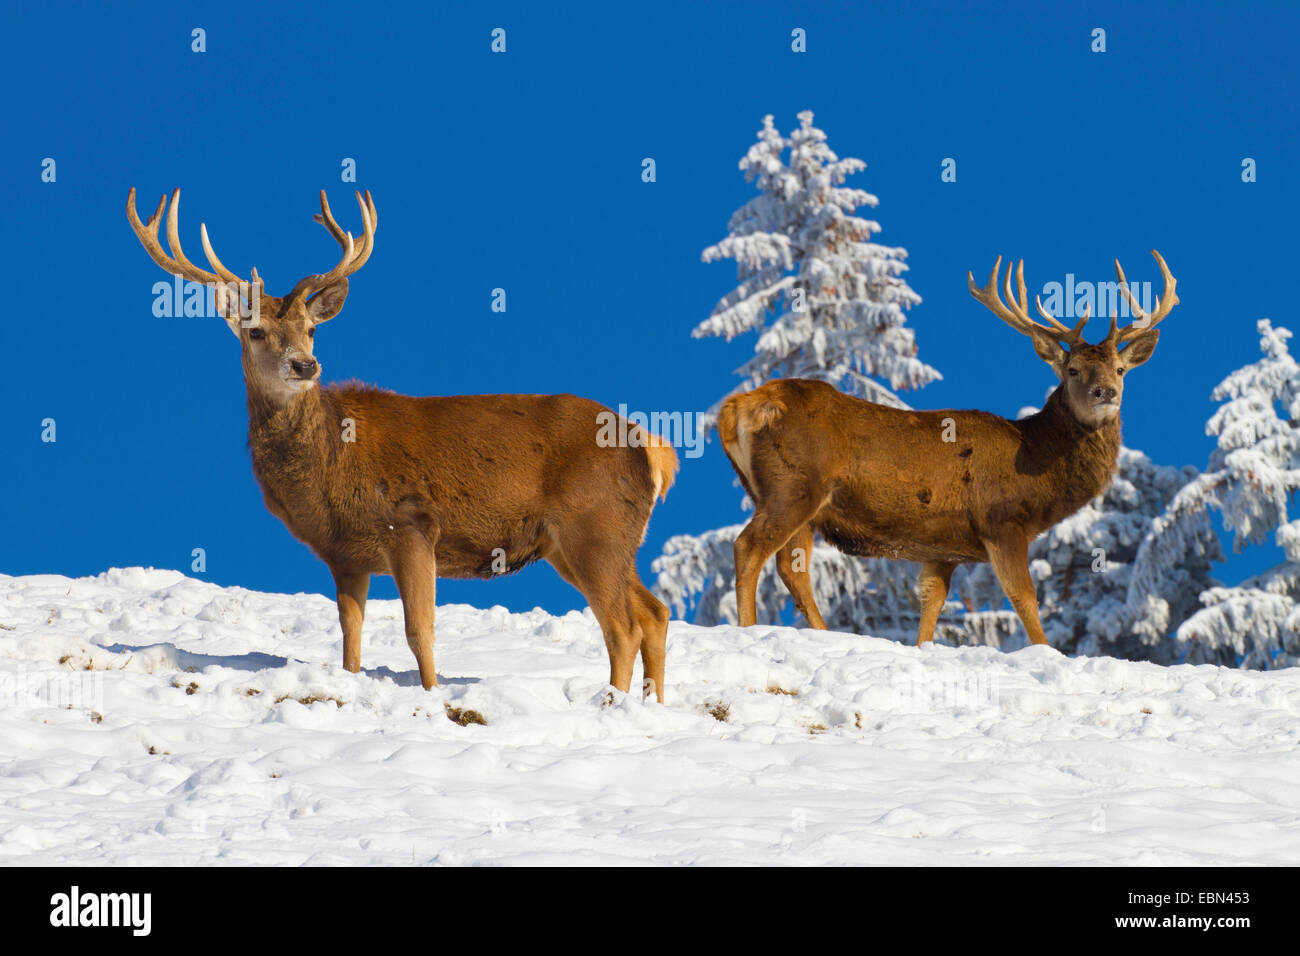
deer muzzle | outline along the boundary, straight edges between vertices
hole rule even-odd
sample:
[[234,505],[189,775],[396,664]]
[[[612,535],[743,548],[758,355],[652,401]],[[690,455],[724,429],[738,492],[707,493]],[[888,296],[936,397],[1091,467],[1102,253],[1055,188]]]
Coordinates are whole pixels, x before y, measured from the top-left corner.
[[283,381],[289,386],[300,389],[305,389],[314,385],[320,377],[322,369],[320,363],[312,356],[302,352],[289,351],[283,356],[280,366],[280,374]]

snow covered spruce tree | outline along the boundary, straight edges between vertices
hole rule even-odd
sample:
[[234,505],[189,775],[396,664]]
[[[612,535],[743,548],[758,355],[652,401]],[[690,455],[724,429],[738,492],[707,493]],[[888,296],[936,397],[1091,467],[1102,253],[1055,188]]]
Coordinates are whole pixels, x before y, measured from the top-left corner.
[[[731,216],[728,237],[703,251],[702,261],[736,260],[738,284],[693,332],[694,337],[719,336],[729,339],[756,332],[755,355],[737,371],[742,383],[715,403],[706,417],[712,425],[722,400],[777,376],[824,379],[844,391],[897,407],[906,407],[893,390],[917,388],[941,377],[938,372],[918,359],[913,333],[906,325],[905,310],[922,301],[904,280],[906,250],[870,242],[880,223],[853,215],[858,208],[878,205],[876,195],[843,185],[847,177],[866,168],[863,160],[839,157],[827,146],[825,133],[813,125],[813,112],[798,113],[800,127],[784,138],[769,115],[739,167],[760,192]],[[849,558],[819,542],[812,557],[817,598],[828,626],[900,637],[916,628],[915,567],[874,559]],[[742,523],[697,535],[672,537],[653,566],[658,575],[656,590],[683,617],[694,604],[697,624],[736,620],[732,546]],[[771,566],[765,568],[758,588],[759,620],[775,621],[789,602],[789,594]]]
[[[1151,633],[1166,633],[1175,626],[1177,639],[1186,646],[1188,662],[1211,662],[1260,669],[1300,664],[1300,519],[1292,519],[1287,511],[1293,494],[1300,489],[1300,369],[1286,345],[1292,333],[1263,319],[1257,323],[1264,358],[1229,375],[1213,392],[1212,398],[1223,403],[1206,424],[1207,433],[1218,437],[1206,471],[1186,485],[1177,495],[1140,547],[1128,600],[1136,619]],[[1271,531],[1284,552],[1284,562],[1233,587],[1209,587],[1199,592],[1203,607],[1180,624],[1161,600],[1150,597],[1178,582],[1210,509],[1219,510],[1224,526],[1234,533],[1234,548],[1264,542]]]
[[876,207],[877,196],[843,185],[847,176],[865,169],[863,160],[839,157],[826,145],[826,133],[813,126],[812,111],[798,113],[800,127],[785,138],[774,128],[772,115],[765,116],[758,139],[738,165],[760,192],[732,215],[727,238],[703,251],[702,261],[736,260],[739,284],[692,333],[694,337],[721,336],[729,340],[749,332],[759,332],[754,357],[737,371],[744,381],[730,395],[779,376],[824,379],[842,390],[886,404],[906,408],[893,390],[918,388],[941,377],[938,372],[919,360],[912,330],[906,327],[904,310],[922,301],[902,278],[907,250],[870,243],[870,237],[881,230],[879,223],[852,215],[860,207]]

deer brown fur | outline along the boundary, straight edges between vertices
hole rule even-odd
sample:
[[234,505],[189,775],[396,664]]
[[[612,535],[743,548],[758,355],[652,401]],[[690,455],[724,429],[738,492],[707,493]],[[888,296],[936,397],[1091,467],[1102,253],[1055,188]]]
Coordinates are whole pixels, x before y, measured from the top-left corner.
[[335,578],[345,669],[359,671],[362,622],[371,574],[392,574],[403,603],[406,634],[426,690],[437,684],[433,652],[436,577],[490,577],[544,559],[585,596],[602,628],[610,660],[610,684],[628,692],[638,650],[642,659],[646,690],[663,700],[668,611],[640,581],[634,561],[655,502],[672,485],[678,462],[672,447],[631,425],[628,446],[604,446],[597,440],[606,407],[571,395],[503,395],[411,397],[354,383],[319,386],[321,366],[312,354],[314,327],[339,313],[347,293],[348,277],[370,254],[377,215],[369,195],[359,200],[366,229],[360,244],[336,226],[322,190],[322,221],[344,248],[344,258],[332,273],[306,278],[283,299],[264,295],[255,269],[251,286],[225,270],[202,235],[215,275],[188,263],[176,237],[177,190],[168,220],[170,257],[161,251],[156,234],[166,198],[146,225],[135,214],[133,189],[127,215],[148,251],[162,267],[196,281],[216,283],[227,323],[239,338],[247,392],[250,456],[267,508],[328,565]]
[[1141,312],[1116,261],[1120,284],[1139,321],[1120,330],[1114,314],[1106,340],[1091,346],[1081,339],[1087,314],[1070,330],[1040,308],[1048,327],[1029,319],[1021,265],[1018,302],[1006,277],[1007,307],[995,293],[1000,257],[987,287],[980,289],[970,280],[972,294],[1008,323],[1033,339],[1036,350],[1062,380],[1040,412],[1015,422],[981,411],[907,411],[844,395],[823,381],[780,379],[724,401],[717,422],[723,447],[755,506],[755,515],[734,543],[739,624],[756,624],[756,584],[763,563],[776,552],[778,573],[810,627],[826,628],[813,597],[810,573],[813,532],[847,554],[921,562],[919,644],[930,640],[958,564],[989,561],[1033,643],[1046,643],[1028,563],[1028,545],[1037,536],[1103,492],[1112,478],[1120,446],[1119,410],[1124,372],[1149,360],[1160,334],[1153,328],[1178,301],[1173,278],[1158,253],[1154,253],[1166,280],[1165,292],[1150,317]]

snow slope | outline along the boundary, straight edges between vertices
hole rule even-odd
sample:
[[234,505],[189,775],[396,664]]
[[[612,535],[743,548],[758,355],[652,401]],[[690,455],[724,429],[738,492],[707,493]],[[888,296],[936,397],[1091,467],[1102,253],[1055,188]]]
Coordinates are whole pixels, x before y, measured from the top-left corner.
[[[1180,864],[1300,862],[1300,671],[1258,672],[1063,657],[1050,649],[915,648],[871,638],[777,627],[697,627],[675,622],[670,629],[666,707],[610,692],[603,642],[591,615],[441,607],[438,616],[439,690],[420,690],[395,600],[370,602],[361,675],[344,672],[334,604],[322,596],[260,594],[137,567],[77,580],[52,575],[0,578],[0,862],[51,864],[337,864],[630,863],[948,864],[1073,863]],[[481,713],[485,726],[449,721],[447,707]]]

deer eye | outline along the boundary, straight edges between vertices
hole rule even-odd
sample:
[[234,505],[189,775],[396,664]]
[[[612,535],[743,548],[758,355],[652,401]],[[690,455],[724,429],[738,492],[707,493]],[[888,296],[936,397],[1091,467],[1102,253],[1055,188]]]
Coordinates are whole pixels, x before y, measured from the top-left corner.
[[265,338],[265,330],[259,327],[255,326],[249,328],[249,338],[255,340],[261,340]]
[[1126,368],[1121,367],[1117,369],[1117,375],[1122,377],[1124,375],[1125,369]]
[[314,338],[314,330],[315,332],[314,326],[308,328],[307,333],[308,338]]
[[1069,376],[1077,376],[1079,373],[1077,368],[1072,367],[1068,369]]

